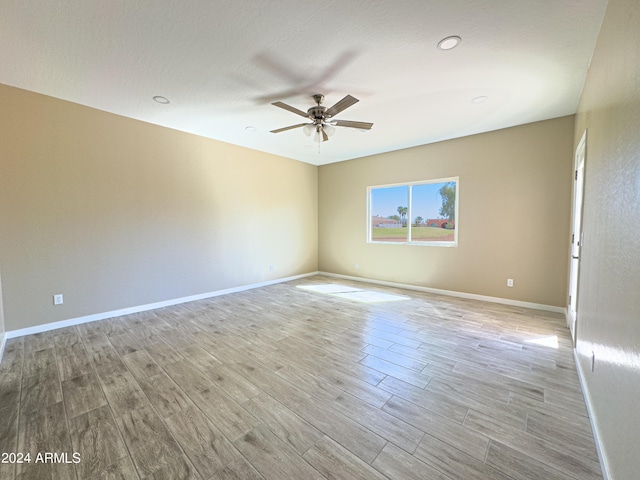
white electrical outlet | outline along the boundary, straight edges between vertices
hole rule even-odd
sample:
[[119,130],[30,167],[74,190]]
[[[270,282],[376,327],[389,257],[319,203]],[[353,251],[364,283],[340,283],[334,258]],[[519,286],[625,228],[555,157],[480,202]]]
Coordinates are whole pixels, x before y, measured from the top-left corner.
[[269,265],[269,271],[273,271],[274,267],[273,265]]
[[359,265],[357,262],[355,265],[355,269],[359,269]]
[[63,304],[63,294],[55,294],[53,297],[54,306],[55,305],[59,305]]
[[512,279],[507,279],[507,286],[509,287],[513,287],[514,285],[514,280]]

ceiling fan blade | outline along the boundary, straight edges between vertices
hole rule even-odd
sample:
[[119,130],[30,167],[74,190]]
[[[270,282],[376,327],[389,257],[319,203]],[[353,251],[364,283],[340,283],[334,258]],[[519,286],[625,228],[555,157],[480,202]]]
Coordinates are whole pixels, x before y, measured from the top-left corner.
[[322,130],[322,135],[323,141],[328,141],[329,139],[328,135],[327,134],[323,128]]
[[336,120],[331,122],[331,124],[337,126],[355,128],[367,130],[371,129],[374,123],[354,121],[342,120]]
[[354,97],[350,95],[344,96],[344,98],[328,109],[326,110],[325,115],[327,117],[332,117],[358,102],[359,100]]
[[272,105],[282,108],[296,114],[304,117],[308,117],[308,114],[296,108],[279,101],[277,102],[272,103]]
[[292,129],[298,128],[309,124],[305,123],[301,123],[303,124],[299,124],[281,128],[274,130],[271,131],[271,133],[278,133]]

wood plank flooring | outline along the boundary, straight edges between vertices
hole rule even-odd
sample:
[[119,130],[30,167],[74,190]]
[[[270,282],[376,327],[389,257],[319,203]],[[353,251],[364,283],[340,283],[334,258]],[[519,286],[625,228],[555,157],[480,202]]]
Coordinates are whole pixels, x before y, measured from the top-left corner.
[[[367,479],[589,480],[603,478],[574,363],[570,338],[562,315],[357,283],[319,276],[249,291],[8,340],[0,369],[0,452],[31,452],[31,464],[0,464],[1,479],[153,479],[248,480]],[[409,298],[403,301],[364,303],[296,287],[334,283]],[[37,453],[80,453],[80,463],[34,463]]]

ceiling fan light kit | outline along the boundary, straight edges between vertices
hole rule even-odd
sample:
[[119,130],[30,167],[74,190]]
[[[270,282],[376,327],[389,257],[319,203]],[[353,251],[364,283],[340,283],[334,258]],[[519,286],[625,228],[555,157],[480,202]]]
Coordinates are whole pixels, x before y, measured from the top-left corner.
[[330,108],[321,105],[324,100],[324,95],[317,94],[312,97],[317,104],[308,109],[306,113],[301,110],[279,101],[271,104],[273,105],[309,119],[312,123],[303,123],[277,129],[270,132],[273,133],[278,133],[296,128],[303,127],[304,135],[311,136],[311,132],[315,132],[313,139],[319,143],[326,141],[334,134],[335,130],[334,126],[353,128],[361,130],[370,130],[374,123],[343,120],[334,120],[333,117],[359,101],[351,95],[347,95]]

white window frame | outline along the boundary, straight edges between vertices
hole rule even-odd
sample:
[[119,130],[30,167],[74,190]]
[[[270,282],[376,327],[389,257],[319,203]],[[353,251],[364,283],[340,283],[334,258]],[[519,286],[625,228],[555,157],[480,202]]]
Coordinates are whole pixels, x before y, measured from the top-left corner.
[[[459,177],[455,177],[449,177],[419,181],[371,186],[367,187],[366,209],[367,221],[366,242],[374,244],[431,246],[448,247],[458,247],[459,217],[459,200],[460,184]],[[455,216],[454,241],[411,241],[411,225],[413,216],[412,211],[412,187],[420,185],[439,183],[446,183],[449,182],[456,182],[455,211]],[[372,240],[372,224],[371,219],[372,215],[371,206],[371,196],[372,190],[383,188],[396,187],[404,186],[408,187],[407,236],[408,241],[400,242]]]

